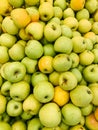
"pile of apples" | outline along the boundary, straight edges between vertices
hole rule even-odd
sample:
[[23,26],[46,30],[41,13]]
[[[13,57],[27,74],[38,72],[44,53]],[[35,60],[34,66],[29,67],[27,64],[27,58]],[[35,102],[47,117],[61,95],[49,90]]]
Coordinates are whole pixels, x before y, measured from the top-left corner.
[[[98,0],[0,0],[0,130],[98,130]],[[58,94],[56,95],[56,87],[62,88],[57,91]],[[66,93],[63,97],[61,91]]]

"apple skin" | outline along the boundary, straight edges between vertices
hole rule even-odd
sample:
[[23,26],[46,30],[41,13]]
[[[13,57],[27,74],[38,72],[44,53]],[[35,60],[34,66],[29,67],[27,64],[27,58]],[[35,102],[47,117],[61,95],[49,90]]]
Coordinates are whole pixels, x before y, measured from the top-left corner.
[[25,121],[29,120],[34,116],[25,111],[23,111],[21,115],[20,114],[21,119]]
[[54,7],[54,17],[59,17],[57,18],[62,19],[63,13],[62,9],[58,6],[54,6],[53,9]]
[[2,121],[0,121],[0,129],[3,130],[12,130],[11,125],[9,123]]
[[68,17],[75,17],[75,14],[72,8],[68,7],[69,8],[65,8],[63,12],[63,19],[67,18]]
[[1,87],[1,94],[5,96],[10,96],[10,93],[9,95],[11,84],[12,86],[11,82],[7,81],[3,82],[3,83]]
[[53,4],[55,6],[59,6],[62,10],[66,9],[67,5],[67,2],[64,0],[60,1],[62,0],[55,0]]
[[93,63],[97,64],[98,62],[98,49],[97,48],[93,48],[95,49],[92,49],[92,53],[94,54],[94,59]]
[[26,126],[25,122],[21,120],[19,120],[15,121],[12,125],[12,130],[18,129],[19,130],[26,130]]
[[70,130],[78,130],[79,129],[86,130],[86,129],[83,125],[79,124],[78,125],[71,127]]
[[0,94],[0,107],[1,105],[0,110],[0,114],[2,114],[6,111],[7,99],[4,95]]
[[30,6],[35,6],[39,5],[39,0],[32,0],[34,1],[30,0],[24,0],[27,5]]
[[8,0],[9,3],[15,8],[22,7],[23,3],[24,5],[24,0],[16,1],[18,0]]

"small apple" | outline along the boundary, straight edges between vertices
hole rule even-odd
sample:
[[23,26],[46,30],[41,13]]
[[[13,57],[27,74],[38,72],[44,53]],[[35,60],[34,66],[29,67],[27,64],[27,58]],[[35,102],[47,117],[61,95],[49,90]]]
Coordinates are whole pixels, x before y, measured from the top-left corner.
[[2,121],[0,121],[0,129],[3,130],[12,130],[11,125],[9,123]]
[[7,112],[2,113],[4,114],[0,114],[0,121],[9,123],[11,119],[11,118],[7,113]]
[[12,130],[16,130],[14,129],[18,130],[16,129],[21,130],[26,130],[26,125],[24,121],[22,120],[19,120],[15,121],[12,125]]
[[20,81],[16,83],[13,83],[10,88],[10,96],[13,100],[17,101],[21,101],[25,100],[28,95],[29,95],[30,91],[30,85],[25,81]]
[[81,34],[78,30],[74,30],[73,32],[72,30],[72,35],[73,37],[77,36],[81,36]]
[[0,88],[2,86],[3,82],[3,78],[0,73]]
[[97,22],[98,22],[98,11],[97,9],[94,13],[93,18],[94,21]]
[[91,51],[93,48],[93,44],[91,40],[92,39],[86,38],[84,40],[86,45],[86,49]]
[[6,109],[8,115],[12,117],[15,117],[21,115],[22,111],[22,102],[14,101],[16,100],[10,99],[12,100],[8,101]]
[[64,72],[62,72],[59,77],[59,85],[62,89],[67,90],[71,90],[76,87],[78,82],[76,77],[72,72],[68,71]]
[[59,6],[62,10],[66,9],[67,5],[67,2],[64,0],[60,1],[62,0],[54,0],[53,6],[54,5],[55,6]]
[[12,7],[13,6],[15,8],[23,7],[21,6],[24,4],[24,0],[18,0],[20,1],[14,0],[8,0],[8,1]]
[[54,130],[52,129],[59,130],[63,130],[58,126],[54,127],[43,127],[42,130]]
[[0,110],[0,114],[2,114],[6,111],[7,99],[6,97],[1,94],[0,95],[0,107],[1,105]]
[[42,4],[44,2],[50,2],[51,5],[53,5],[53,0],[40,0],[40,4]]
[[1,87],[1,94],[5,96],[10,96],[10,92],[9,94],[10,91],[10,88],[12,84],[10,84],[12,83],[8,81],[4,81]]
[[27,5],[30,6],[35,6],[39,5],[39,0],[32,0],[34,1],[30,0],[24,0]]
[[98,28],[98,22],[94,22],[92,25],[92,29],[91,29],[97,36],[98,32],[97,30]]
[[60,124],[61,120],[61,112],[59,107],[56,103],[52,102],[50,102],[45,104],[40,108],[39,113],[39,118],[41,122],[42,125],[46,127],[54,127]]
[[96,63],[94,64],[98,63],[98,49],[97,48],[93,48],[95,49],[92,49],[92,53],[94,54],[94,59],[93,63]]
[[77,126],[73,126],[69,129],[72,130],[80,130],[78,129],[82,130],[80,129],[85,130],[87,129],[82,125],[80,124],[75,125]]
[[62,130],[69,130],[69,128],[70,126],[66,124],[62,121],[61,122],[59,125],[59,126],[61,129]]
[[21,115],[20,114],[21,119],[25,121],[29,120],[34,116],[32,115],[26,111],[23,111]]
[[57,17],[54,16],[54,17],[49,20],[48,23],[51,22],[56,22],[57,24],[61,24],[61,20]]
[[69,8],[65,8],[63,12],[63,19],[67,18],[68,17],[75,17],[75,12],[71,9],[73,8],[67,7]]
[[56,6],[52,7],[54,8],[54,17],[59,17],[57,18],[62,19],[63,13],[62,9],[60,8],[62,7]]

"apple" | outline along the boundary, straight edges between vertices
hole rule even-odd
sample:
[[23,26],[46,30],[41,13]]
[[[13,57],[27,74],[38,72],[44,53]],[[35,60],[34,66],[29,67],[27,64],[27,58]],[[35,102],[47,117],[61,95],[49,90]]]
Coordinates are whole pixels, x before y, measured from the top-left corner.
[[79,124],[75,126],[73,126],[69,129],[72,130],[80,130],[78,129],[86,130],[86,129],[83,125]]
[[63,13],[62,9],[60,8],[62,7],[56,6],[52,7],[54,8],[54,17],[59,17],[57,18],[62,19]]
[[8,81],[4,81],[1,87],[1,94],[5,96],[10,96],[10,92],[9,94],[10,91],[10,88],[12,84],[10,84],[12,83]]
[[17,39],[16,37],[8,33],[2,33],[0,36],[0,45],[5,46],[9,48],[11,47],[16,43]]
[[47,22],[45,21],[49,21],[54,15],[54,12],[53,5],[49,2],[43,2],[43,3],[39,5],[39,12],[40,18],[41,20]]
[[44,25],[40,22],[32,22],[26,26],[25,30],[27,35],[29,35],[33,38],[31,39],[39,40],[43,37],[44,27]]
[[54,127],[49,127],[51,128],[47,127],[43,127],[42,130],[53,130],[53,129],[57,130],[61,130],[62,129],[58,126]]
[[34,116],[32,115],[26,111],[23,111],[21,115],[20,116],[22,120],[27,121],[29,120]]
[[98,49],[97,48],[93,48],[95,49],[92,49],[92,53],[94,54],[94,59],[93,63],[96,63],[94,64],[98,63]]
[[56,55],[53,59],[53,67],[55,71],[60,72],[68,71],[71,67],[72,65],[72,60],[69,55],[65,53],[66,54],[62,53],[60,53]]
[[15,24],[13,20],[12,20],[10,16],[8,16],[4,18],[2,22],[2,27],[3,31],[8,33],[9,34],[14,35],[18,34],[19,29],[18,28]]
[[53,6],[54,5],[55,6],[59,6],[62,10],[66,9],[67,5],[67,2],[64,0],[60,1],[62,0],[54,0]]
[[73,32],[72,30],[72,35],[73,37],[78,36],[82,36],[80,32],[78,30],[74,30]]
[[[90,104],[88,103],[91,103],[93,99],[93,93],[90,88],[89,88],[85,85],[78,85],[71,91],[70,92],[70,98],[73,104],[79,107],[86,107],[86,106]],[[81,92],[82,90],[82,94]],[[84,99],[85,97],[85,101]]]
[[0,107],[1,105],[0,110],[0,114],[3,114],[6,110],[7,101],[6,97],[1,94],[0,95]]
[[50,2],[51,5],[53,5],[53,0],[40,0],[40,4],[42,4],[44,2]]
[[[47,81],[42,81],[38,83],[34,86],[33,92],[35,97],[38,101],[42,103],[46,103],[52,100],[54,96],[54,87],[51,82]],[[43,92],[43,90],[44,90],[44,91]]]
[[39,118],[41,122],[42,125],[46,127],[54,127],[60,124],[61,120],[61,112],[59,107],[56,103],[52,102],[50,102],[45,104],[40,108],[39,113]]
[[31,118],[33,119],[29,120],[27,127],[28,130],[33,130],[31,129],[35,130],[38,130],[43,128],[43,126],[40,121],[38,117],[34,117],[36,118]]
[[22,80],[24,77],[26,73],[26,68],[23,63],[16,61],[15,62],[11,62],[7,64],[4,68],[3,72],[5,76],[5,80],[6,79],[11,82],[14,83]]
[[11,125],[9,123],[2,121],[0,121],[0,129],[3,130],[12,130]]
[[91,40],[92,39],[86,38],[84,40],[86,45],[86,49],[91,51],[93,48],[93,44]]
[[3,79],[0,73],[0,87],[1,87],[3,83]]
[[93,18],[95,22],[98,22],[98,11],[97,9],[94,13]]
[[21,82],[14,83],[11,85],[10,90],[10,96],[13,100],[18,101],[22,101],[26,99],[26,98],[30,93],[30,85],[25,81],[19,81]]
[[9,61],[9,59],[8,48],[5,46],[0,46],[0,63],[3,64]]
[[82,114],[80,108],[71,103],[69,103],[65,104],[61,109],[61,111],[63,118],[62,116],[62,121],[69,126],[74,126],[80,123]]
[[32,0],[34,1],[30,0],[24,0],[27,5],[30,6],[35,6],[39,5],[39,0]]
[[61,129],[62,130],[69,130],[69,128],[70,126],[66,124],[62,121],[61,122],[59,125]]
[[8,51],[10,58],[14,61],[18,61],[22,60],[25,56],[25,47],[22,45],[18,43],[17,43],[13,45]]
[[61,20],[57,17],[54,16],[54,17],[49,20],[48,23],[51,22],[56,22],[57,24],[61,24]]
[[16,1],[18,0],[8,0],[8,1],[12,7],[13,6],[15,8],[23,7],[21,6],[24,4],[24,0]]
[[21,62],[25,65],[26,68],[26,72],[29,74],[33,74],[32,73],[36,72],[37,68],[37,62],[39,61],[35,60],[34,60],[28,57],[24,57]]
[[63,19],[67,18],[68,17],[75,17],[75,14],[72,8],[68,7],[69,8],[65,8],[63,12]]
[[24,40],[19,40],[15,43],[17,43],[23,46],[24,48],[26,45],[26,41]]
[[16,129],[21,130],[26,130],[26,126],[25,122],[21,120],[19,120],[15,121],[12,125],[12,130],[16,130],[14,129],[18,130]]
[[57,38],[61,36],[61,29],[60,24],[59,24],[56,22],[52,22],[54,21],[47,23],[44,28],[44,35],[47,40],[47,41],[52,42],[54,42]]
[[27,98],[23,101],[22,106],[23,104],[23,111],[27,112],[28,114],[33,115],[33,116],[38,114],[40,109],[42,105],[43,104],[39,102],[34,96],[34,94],[30,93],[32,94],[29,94]]
[[4,114],[0,114],[0,121],[8,123],[10,122],[11,118],[7,113],[7,112],[2,113]]
[[22,102],[16,101],[12,99],[9,101],[8,101],[6,109],[8,115],[12,117],[15,117],[21,115],[22,111]]
[[41,43],[39,41],[35,40],[29,40],[27,43],[26,47],[25,48],[25,53],[28,57],[32,59],[36,59],[40,58],[43,54],[43,47]]
[[45,74],[39,71],[36,71],[36,72],[32,74],[31,79],[31,83],[33,87],[35,87],[37,83],[41,82],[42,81],[48,81],[48,76]]
[[74,89],[77,85],[78,81],[75,75],[70,71],[65,71],[67,72],[62,72],[59,77],[59,85],[62,89],[66,90],[70,90]]

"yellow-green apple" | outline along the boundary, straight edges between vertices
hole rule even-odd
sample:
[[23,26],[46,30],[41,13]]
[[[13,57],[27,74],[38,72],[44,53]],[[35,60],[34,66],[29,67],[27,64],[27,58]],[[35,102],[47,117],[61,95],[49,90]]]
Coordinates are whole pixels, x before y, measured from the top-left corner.
[[63,130],[58,126],[54,127],[43,127],[42,130],[54,130],[52,129],[59,130]]
[[26,73],[26,68],[23,63],[16,61],[17,62],[12,62],[8,63],[7,61],[8,65],[7,63],[3,70],[4,76],[5,74],[5,79],[6,79],[11,82],[16,82],[21,81],[24,77]]
[[85,40],[83,39],[86,39],[82,36],[76,36],[72,38],[73,46],[73,52],[78,53],[79,53],[83,52],[86,48]]
[[18,28],[23,28],[27,26],[30,22],[31,21],[31,17],[30,16],[26,10],[27,9],[21,8],[16,8],[12,10],[10,16],[11,14],[11,17],[14,22]]
[[44,128],[43,127],[43,126],[40,121],[38,117],[34,117],[36,118],[32,118],[32,119],[28,121],[27,128],[29,130],[33,130],[31,129],[36,130]]
[[92,26],[91,22],[87,19],[81,19],[80,21],[79,19],[78,26],[78,31],[81,33],[86,33],[90,31],[92,27]]
[[91,30],[96,34],[98,34],[98,22],[94,22],[92,25],[92,26]]
[[54,48],[55,52],[60,53],[70,54],[71,53],[73,48],[73,44],[71,39],[65,36],[60,36],[59,39],[58,37],[54,43]]
[[26,111],[23,111],[21,115],[20,114],[21,119],[25,121],[29,120],[34,116],[32,115]]
[[67,18],[68,17],[75,17],[75,13],[72,8],[68,7],[64,9],[63,14],[63,19]]
[[31,93],[23,102],[22,105],[23,103],[23,110],[29,114],[33,115],[33,116],[38,114],[41,107],[42,107],[42,103],[41,103],[33,96],[35,95]]
[[93,52],[89,50],[85,50],[79,54],[79,63],[82,65],[86,66],[92,64],[95,58],[95,56]]
[[90,14],[88,10],[85,8],[82,9],[77,12],[76,13],[76,17],[78,21],[82,19],[89,19],[90,18]]
[[25,65],[26,68],[26,72],[30,74],[31,74],[37,71],[37,60],[32,59],[28,57],[24,57],[21,62]]
[[1,105],[0,110],[0,114],[2,114],[6,111],[7,99],[4,95],[0,94],[0,107]]
[[11,128],[12,126],[12,130],[16,130],[14,129],[18,130],[16,129],[21,130],[26,130],[26,123],[22,120],[17,120],[12,124]]
[[40,4],[42,4],[44,2],[51,2],[49,3],[53,5],[53,0],[40,0]]
[[13,83],[10,88],[10,96],[13,100],[17,101],[21,101],[25,100],[30,93],[30,85],[25,81],[20,81],[16,83]]
[[10,100],[9,100],[7,104],[6,111],[9,116],[14,117],[21,115],[22,111],[23,111],[22,108],[22,102],[16,101],[12,99]]
[[[90,88],[89,88],[85,85],[78,85],[71,91],[70,92],[70,98],[73,104],[79,107],[86,107],[86,106],[90,104],[88,103],[91,103],[93,99],[93,93]],[[82,94],[81,92],[82,90]],[[85,101],[84,99],[85,97]]]
[[72,35],[73,37],[77,36],[81,36],[81,34],[78,30],[74,30],[73,32],[72,30]]
[[55,6],[59,6],[62,10],[66,9],[67,5],[67,2],[64,0],[60,1],[62,0],[54,0],[53,6],[54,5]]
[[66,25],[62,24],[64,25],[61,25],[61,33],[64,37],[65,36],[69,38],[72,38],[73,34],[73,33],[70,27]]
[[52,100],[54,96],[54,87],[51,82],[47,81],[40,81],[42,82],[38,82],[34,87],[33,92],[35,97],[38,101],[42,103],[46,103]]
[[15,24],[13,20],[12,20],[10,16],[8,16],[4,18],[2,22],[2,28],[3,32],[6,32],[12,35],[14,35],[18,34],[19,29],[18,28]]
[[2,23],[3,19],[3,17],[0,13],[0,23]]
[[73,126],[69,129],[72,130],[80,130],[78,129],[82,130],[80,129],[85,130],[87,129],[82,125],[80,124],[75,125],[77,126]]
[[54,70],[56,70],[58,72],[62,72],[67,71],[71,68],[72,64],[72,60],[68,54],[60,53],[56,55],[53,59],[53,66]]
[[98,22],[98,11],[97,9],[94,13],[93,18],[94,21],[97,22]]
[[41,23],[43,22],[32,22],[26,26],[25,30],[27,35],[29,35],[33,38],[31,39],[40,40],[43,36],[44,28],[44,24]]
[[52,102],[50,102],[45,104],[40,108],[39,113],[39,118],[41,122],[42,125],[46,127],[54,127],[60,124],[61,120],[61,112],[59,107],[56,103]]
[[36,71],[36,72],[32,74],[31,79],[31,83],[33,87],[38,83],[42,81],[48,81],[48,76],[45,74],[39,71]]
[[57,6],[53,6],[54,12],[54,17],[59,17],[57,18],[62,19],[63,13],[62,9],[60,8],[62,7]]
[[83,69],[83,76],[86,81],[90,83],[93,83],[98,81],[98,65],[96,64],[92,64],[88,66]]
[[43,54],[43,47],[41,43],[39,41],[35,40],[29,40],[27,43],[26,47],[25,48],[25,53],[28,57],[32,59],[36,59],[40,58]]
[[69,128],[70,126],[66,124],[61,120],[60,124],[59,125],[61,129],[62,130],[69,130]]
[[72,64],[71,68],[76,68],[79,64],[79,57],[77,53],[72,52],[70,53],[70,57],[72,60]]
[[94,64],[98,63],[98,49],[97,48],[93,48],[95,49],[92,49],[92,53],[94,54],[94,59],[93,63],[96,63]]
[[54,42],[57,38],[61,36],[61,28],[60,24],[59,24],[56,22],[50,21],[52,22],[47,23],[44,28],[44,35],[46,39],[50,42]]
[[5,96],[10,96],[10,92],[9,94],[10,91],[10,88],[12,84],[10,84],[12,83],[8,81],[4,81],[1,87],[1,94]]
[[43,2],[43,3],[39,5],[39,11],[40,19],[43,21],[49,21],[54,15],[54,10],[53,5],[49,2]]
[[70,71],[65,71],[67,72],[62,72],[59,77],[59,85],[62,89],[66,90],[70,90],[74,89],[77,85],[78,81],[75,75]]
[[18,39],[14,36],[8,33],[2,33],[0,36],[0,45],[5,46],[8,48],[12,47],[15,43],[17,40]]
[[49,20],[48,23],[51,22],[56,22],[57,24],[61,24],[61,20],[57,17],[54,16],[54,17]]
[[92,50],[93,48],[93,44],[91,40],[92,39],[86,38],[84,39],[86,46],[87,51],[88,50]]
[[0,88],[2,86],[3,82],[3,78],[0,73]]
[[93,104],[91,103],[85,107],[81,107],[81,111],[83,116],[87,116],[92,113],[93,109]]
[[1,121],[9,123],[11,119],[11,118],[7,113],[7,112],[2,113],[4,114],[0,114],[0,121]]
[[8,0],[9,4],[15,8],[23,7],[21,6],[24,4],[24,0],[18,0],[20,1],[14,0]]
[[14,61],[18,61],[22,60],[25,56],[25,47],[22,45],[18,43],[17,43],[13,45],[8,51],[10,58]]
[[82,77],[82,78],[80,82],[79,81],[79,85],[86,85],[87,87],[87,82],[85,80],[83,76]]
[[82,114],[80,108],[71,103],[68,103],[64,105],[61,109],[62,117],[62,121],[66,124],[70,126],[73,126],[78,124],[79,122],[80,124]]
[[8,48],[5,46],[0,46],[0,63],[3,64],[9,61],[9,59]]
[[[97,0],[87,0],[85,3],[85,8],[90,12],[88,13],[92,14],[97,10],[98,2]],[[93,5],[93,6],[92,7],[92,5]]]
[[68,17],[63,20],[63,24],[64,24],[70,27],[72,31],[73,30],[77,30],[78,26],[78,21],[75,17],[71,16]]
[[2,121],[0,121],[0,129],[3,130],[12,130],[11,125],[9,123]]
[[22,40],[19,40],[15,43],[17,43],[25,47],[27,43],[25,42],[27,41],[20,39]]
[[39,4],[39,0],[32,0],[34,1],[30,0],[24,0],[27,5],[30,6],[38,6]]

